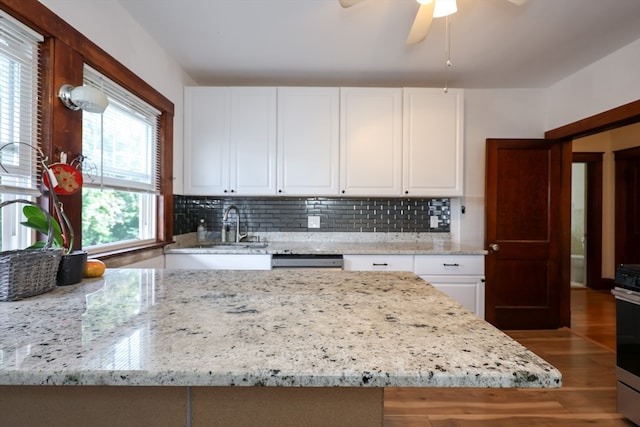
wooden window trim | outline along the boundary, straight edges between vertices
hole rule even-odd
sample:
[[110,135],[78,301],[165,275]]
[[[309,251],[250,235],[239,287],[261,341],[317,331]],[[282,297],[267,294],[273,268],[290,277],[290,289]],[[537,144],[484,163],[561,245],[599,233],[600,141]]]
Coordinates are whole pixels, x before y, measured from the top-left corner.
[[[161,183],[162,193],[158,200],[157,225],[157,244],[163,245],[171,242],[173,235],[173,129],[174,107],[173,103],[114,58],[54,13],[36,0],[0,0],[0,8],[43,35],[46,40],[43,53],[43,78],[42,145],[51,162],[58,161],[59,151],[66,151],[72,155],[81,153],[82,148],[81,133],[81,115],[71,111],[62,106],[57,98],[57,91],[61,84],[66,83],[77,85],[82,85],[82,68],[86,63],[161,111],[160,123],[161,163]],[[81,237],[81,195],[77,193],[64,199],[65,211],[69,217],[76,231],[75,247],[80,247]]]

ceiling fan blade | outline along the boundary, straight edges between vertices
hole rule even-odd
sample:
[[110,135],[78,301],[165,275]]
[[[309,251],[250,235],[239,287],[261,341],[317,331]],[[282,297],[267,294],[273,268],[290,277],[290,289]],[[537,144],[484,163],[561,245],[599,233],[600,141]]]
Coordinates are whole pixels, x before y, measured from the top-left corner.
[[340,5],[344,8],[347,8],[355,5],[365,0],[339,0]]
[[418,43],[424,40],[426,37],[430,28],[433,17],[433,11],[435,3],[433,0],[432,2],[425,4],[421,4],[419,8],[410,31],[406,43],[410,45]]
[[527,2],[527,0],[507,0],[514,4],[520,6]]

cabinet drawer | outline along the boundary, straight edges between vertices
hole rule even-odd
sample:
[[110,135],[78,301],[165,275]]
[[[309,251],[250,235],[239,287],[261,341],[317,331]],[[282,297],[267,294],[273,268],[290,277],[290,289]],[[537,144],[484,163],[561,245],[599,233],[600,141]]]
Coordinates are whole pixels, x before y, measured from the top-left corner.
[[415,257],[415,273],[421,275],[484,275],[484,256],[480,255],[419,255]]
[[414,272],[414,259],[413,255],[344,255],[344,270],[351,271],[407,271]]

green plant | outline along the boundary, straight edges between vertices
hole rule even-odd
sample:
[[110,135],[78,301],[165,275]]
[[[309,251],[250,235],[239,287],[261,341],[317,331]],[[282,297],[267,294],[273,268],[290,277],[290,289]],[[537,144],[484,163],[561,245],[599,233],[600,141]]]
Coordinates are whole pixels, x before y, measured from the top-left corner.
[[[51,225],[53,228],[53,238],[54,246],[59,247],[63,249],[63,255],[72,252],[73,248],[74,233],[70,222],[63,210],[62,204],[59,200],[55,191],[52,188],[49,192],[54,210],[53,215],[51,215]],[[36,230],[45,235],[49,234],[49,225],[46,217],[43,211],[34,206],[26,206],[23,209],[23,213],[27,220],[20,224]],[[54,182],[55,179],[46,162],[46,158],[43,157],[42,163],[43,167],[43,174],[47,174],[50,178],[50,182]],[[45,241],[39,241],[29,247],[34,249],[44,247]]]
[[[26,219],[26,221],[21,222],[21,224],[37,231],[47,236],[49,232],[49,226],[47,218],[42,210],[35,206],[27,205],[23,207],[23,213]],[[53,228],[53,246],[60,248],[65,248],[65,239],[60,224],[53,216],[51,219],[51,225]],[[28,249],[40,249],[47,243],[44,241],[38,241],[29,247]]]

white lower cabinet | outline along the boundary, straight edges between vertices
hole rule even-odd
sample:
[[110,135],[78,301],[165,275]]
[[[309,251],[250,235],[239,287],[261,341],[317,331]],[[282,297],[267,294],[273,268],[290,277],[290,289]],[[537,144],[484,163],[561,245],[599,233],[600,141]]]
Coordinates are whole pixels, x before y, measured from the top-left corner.
[[484,295],[484,256],[480,255],[416,255],[415,260],[415,273],[432,285],[460,303],[479,317],[484,318],[485,311],[484,306],[485,302]]
[[414,272],[414,255],[344,255],[344,270],[349,271],[405,271]]
[[166,254],[165,259],[166,269],[202,269],[225,270],[271,270],[271,256],[266,254]]

